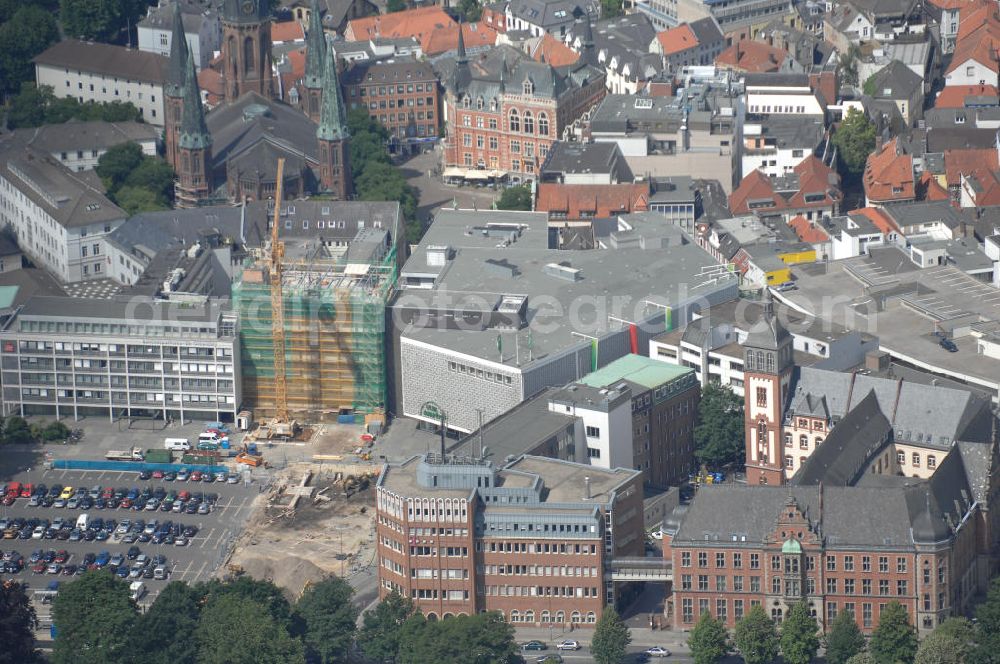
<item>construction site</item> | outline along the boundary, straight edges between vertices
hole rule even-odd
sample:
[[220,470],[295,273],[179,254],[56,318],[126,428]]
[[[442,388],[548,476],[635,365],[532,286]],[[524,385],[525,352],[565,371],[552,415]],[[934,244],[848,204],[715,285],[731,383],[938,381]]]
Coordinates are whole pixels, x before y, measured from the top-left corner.
[[258,423],[273,417],[283,421],[361,423],[365,416],[384,412],[387,388],[385,353],[386,305],[395,288],[399,267],[402,224],[397,203],[337,202],[335,219],[322,220],[302,218],[302,202],[283,203],[279,195],[272,205],[272,242],[249,258],[232,290],[233,305],[240,317],[241,364],[244,400]]

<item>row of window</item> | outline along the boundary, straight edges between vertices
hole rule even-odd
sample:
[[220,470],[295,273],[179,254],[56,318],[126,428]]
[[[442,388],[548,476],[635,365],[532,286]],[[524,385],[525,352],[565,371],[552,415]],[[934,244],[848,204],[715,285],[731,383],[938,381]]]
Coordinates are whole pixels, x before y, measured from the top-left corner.
[[556,576],[571,577],[598,577],[597,567],[575,566],[554,566],[509,564],[507,565],[484,565],[479,571],[484,574],[493,575],[506,575]]
[[[744,565],[744,552],[714,552],[714,568],[722,569],[727,567],[727,557],[732,569],[742,569]],[[852,554],[843,554],[840,562],[844,571],[851,572],[859,569],[863,572],[873,572],[873,557],[868,555],[860,556],[860,567],[856,568],[855,560],[856,556]],[[772,571],[798,572],[798,557],[773,555],[770,558],[770,566]],[[877,556],[877,568],[878,573],[890,573],[892,560],[890,556]],[[746,556],[749,569],[761,569],[761,553],[750,553]],[[904,556],[895,556],[895,573],[906,573],[908,569],[908,558]],[[825,571],[838,571],[838,558],[832,554],[825,557]],[[710,556],[708,552],[700,551],[697,555],[697,567],[702,568],[709,568]],[[688,551],[681,551],[681,567],[692,567],[692,554]],[[804,557],[806,571],[816,570],[816,556],[810,555]]]
[[509,385],[513,382],[511,376],[498,373],[462,364],[457,362],[449,361],[448,366],[449,371],[455,372],[491,382],[494,382]]
[[578,598],[599,597],[599,587],[562,587],[540,586],[516,586],[488,585],[484,588],[486,596],[513,597],[574,597]]
[[[562,611],[557,611],[553,614],[548,610],[543,610],[540,614],[539,622],[543,624],[565,624],[565,613]],[[509,619],[510,623],[535,623],[535,612],[531,610],[527,610],[522,614],[519,610],[510,610]],[[589,612],[584,616],[580,611],[574,611],[571,615],[571,622],[575,624],[589,623],[590,624],[596,623],[596,614],[593,612]]]
[[[508,131],[535,135],[536,119],[532,112],[527,110],[522,115],[515,109],[511,109],[508,114]],[[550,123],[546,112],[540,112],[537,118],[537,136],[550,136]],[[462,127],[472,127],[472,115],[462,114]],[[476,116],[476,127],[483,129],[487,121],[481,116]],[[488,118],[489,129],[496,130],[498,126],[496,118]]]

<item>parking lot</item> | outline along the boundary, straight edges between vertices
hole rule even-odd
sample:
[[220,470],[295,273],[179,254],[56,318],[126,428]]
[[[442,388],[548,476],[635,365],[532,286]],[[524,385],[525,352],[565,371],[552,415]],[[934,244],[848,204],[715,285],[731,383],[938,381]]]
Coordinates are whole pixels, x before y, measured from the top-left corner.
[[[100,509],[95,505],[86,510],[89,519],[115,520],[119,525],[123,520],[168,521],[194,527],[198,530],[184,545],[136,541],[110,536],[104,541],[80,539],[76,541],[59,538],[4,538],[0,543],[0,552],[18,551],[25,560],[25,568],[17,574],[4,573],[4,577],[14,577],[29,584],[31,591],[45,590],[51,581],[69,582],[74,577],[46,573],[36,574],[28,561],[33,551],[39,549],[69,552],[68,565],[80,565],[87,553],[125,554],[134,545],[150,557],[162,554],[167,558],[168,578],[193,583],[207,579],[221,563],[226,551],[244,525],[254,499],[260,491],[259,484],[240,477],[239,483],[192,481],[139,480],[138,472],[55,470],[32,468],[4,478],[4,488],[12,481],[36,485],[45,484],[50,491],[54,484],[76,488],[110,487],[124,491],[162,488],[169,496],[171,491],[201,492],[205,503],[215,493],[214,505],[207,514],[155,510],[107,507]],[[0,519],[47,519],[50,523],[61,517],[74,528],[83,510],[64,507],[29,506],[29,498],[21,497],[8,506],[0,504]],[[140,578],[146,585],[148,592],[139,604],[151,603],[167,580]],[[48,607],[35,603],[41,620],[47,619]]]

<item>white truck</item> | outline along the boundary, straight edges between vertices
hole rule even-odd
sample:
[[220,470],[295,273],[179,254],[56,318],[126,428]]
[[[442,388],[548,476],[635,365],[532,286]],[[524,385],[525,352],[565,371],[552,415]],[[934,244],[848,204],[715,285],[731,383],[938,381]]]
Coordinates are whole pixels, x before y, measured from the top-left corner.
[[144,582],[140,581],[131,582],[129,588],[130,592],[130,596],[133,601],[139,601],[147,592]]
[[120,461],[144,461],[144,454],[142,449],[138,447],[133,447],[128,450],[110,450],[105,454],[105,458],[109,460]]

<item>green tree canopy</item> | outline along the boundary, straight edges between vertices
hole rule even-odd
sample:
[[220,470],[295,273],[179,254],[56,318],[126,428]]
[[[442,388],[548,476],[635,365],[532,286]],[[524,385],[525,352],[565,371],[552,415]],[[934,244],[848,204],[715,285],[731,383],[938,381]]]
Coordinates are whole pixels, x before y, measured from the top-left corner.
[[783,661],[787,664],[809,664],[816,655],[820,646],[817,621],[810,615],[809,606],[806,602],[798,602],[789,611],[781,627],[780,640],[781,653]]
[[14,415],[3,420],[3,439],[5,443],[28,443],[35,442],[36,439],[30,427],[24,418]]
[[0,25],[0,94],[3,98],[18,93],[23,83],[35,81],[35,70],[32,59],[59,39],[58,28],[54,17],[51,12],[38,5],[27,2],[19,3],[13,14]]
[[1000,577],[996,577],[992,581],[984,601],[977,606],[976,611],[977,624],[975,630],[976,643],[970,661],[979,664],[1000,664]]
[[607,19],[614,18],[623,15],[624,12],[621,0],[601,0],[600,4],[601,8],[601,19]]
[[849,611],[841,611],[832,623],[830,631],[825,640],[826,646],[826,660],[828,664],[845,664],[849,659],[863,650],[865,646],[865,638],[861,631],[858,627],[853,613]]
[[862,652],[859,652],[848,659],[846,664],[878,664],[872,654],[866,651]]
[[596,625],[591,644],[591,652],[597,664],[620,664],[626,655],[627,647],[631,641],[631,635],[627,627],[613,606],[608,606],[604,610]]
[[169,209],[154,192],[141,188],[128,186],[124,186],[115,192],[113,197],[116,204],[124,210],[129,216],[143,212],[159,211]]
[[763,608],[759,604],[753,606],[736,624],[734,636],[734,643],[742,655],[746,664],[768,664],[777,658],[779,646],[779,639],[774,623],[766,614]]
[[393,592],[377,604],[375,608],[364,613],[362,626],[357,640],[365,655],[374,661],[381,662],[395,661],[400,653],[400,637],[403,624],[413,615],[415,610],[411,601],[397,593]]
[[66,440],[70,434],[70,430],[65,424],[58,420],[54,420],[43,427],[41,431],[41,438],[46,441],[57,441]]
[[97,103],[92,101],[81,103],[74,97],[56,98],[50,86],[37,87],[34,83],[26,82],[21,84],[19,93],[11,98],[7,116],[8,126],[12,129],[64,123],[72,120],[120,122],[127,121],[142,121],[141,115],[137,107],[130,102]]
[[81,39],[106,42],[116,42],[124,30],[135,23],[149,5],[145,0],[60,0],[60,18],[67,36]]
[[197,652],[196,644],[192,636],[199,622],[201,595],[194,589],[181,581],[172,581],[162,590],[146,613],[139,618],[131,635],[130,651],[135,664],[170,664],[195,661]]
[[291,612],[291,606],[280,589],[273,583],[269,581],[258,580],[246,575],[242,575],[234,579],[225,581],[214,579],[194,587],[204,598],[203,603],[206,608],[210,609],[213,603],[226,596],[234,595],[251,601],[263,607],[274,620],[281,626],[286,628],[290,626]]
[[95,171],[109,191],[116,190],[123,185],[132,172],[136,170],[142,164],[144,157],[141,146],[134,142],[127,142],[109,148],[99,159]]
[[326,663],[345,661],[354,636],[359,611],[352,602],[353,591],[350,585],[339,577],[331,577],[307,587],[297,602],[294,609],[294,617],[311,660]]
[[734,393],[731,388],[710,383],[703,390],[697,413],[697,418],[694,432],[695,454],[699,462],[713,468],[717,468],[731,463],[742,464],[744,457],[744,413],[743,400]]
[[876,136],[875,126],[864,113],[854,108],[851,108],[833,135],[832,141],[837,149],[840,162],[845,171],[844,175],[855,178],[859,177],[863,172],[868,156],[875,150]]
[[919,644],[915,658],[915,664],[965,664],[976,660],[970,658],[974,646],[975,636],[973,626],[967,619],[952,617],[941,624]]
[[129,634],[137,619],[136,605],[129,597],[128,585],[115,578],[108,570],[90,571],[73,581],[62,586],[52,605],[52,616],[57,632],[51,659],[56,664],[103,664],[123,661],[127,655]]
[[465,22],[473,23],[480,20],[482,13],[482,6],[478,0],[460,0],[458,10]]
[[533,203],[531,189],[529,185],[520,185],[505,188],[496,204],[496,208],[502,210],[513,210],[530,211]]
[[404,624],[401,630],[401,643],[405,644],[400,653],[398,663],[403,664],[514,664],[520,661],[514,639],[514,629],[498,614],[492,612],[471,616],[462,616],[431,622],[426,620],[419,614],[412,615]]
[[11,579],[0,584],[0,645],[0,664],[24,664],[36,661],[36,656],[34,632],[37,622],[35,611],[31,604],[26,591],[27,586]]
[[892,601],[885,606],[880,615],[878,625],[873,632],[869,644],[869,651],[875,660],[876,664],[911,664],[914,660],[917,648],[917,639],[915,630],[911,624],[905,608],[898,602]]
[[722,621],[713,617],[707,612],[702,614],[692,630],[687,641],[695,664],[716,664],[724,658],[730,651],[729,638],[728,633]]
[[130,215],[141,212],[168,209],[173,199],[175,174],[172,168],[162,158],[145,155],[139,145],[133,142],[128,142],[112,147],[99,158],[96,172],[106,187],[108,196]]
[[201,614],[198,626],[194,632],[199,664],[232,664],[236,662],[253,662],[257,664],[305,664],[302,642],[290,636],[285,625],[274,617],[276,607],[272,598],[254,588],[244,585],[238,590],[213,593]]

